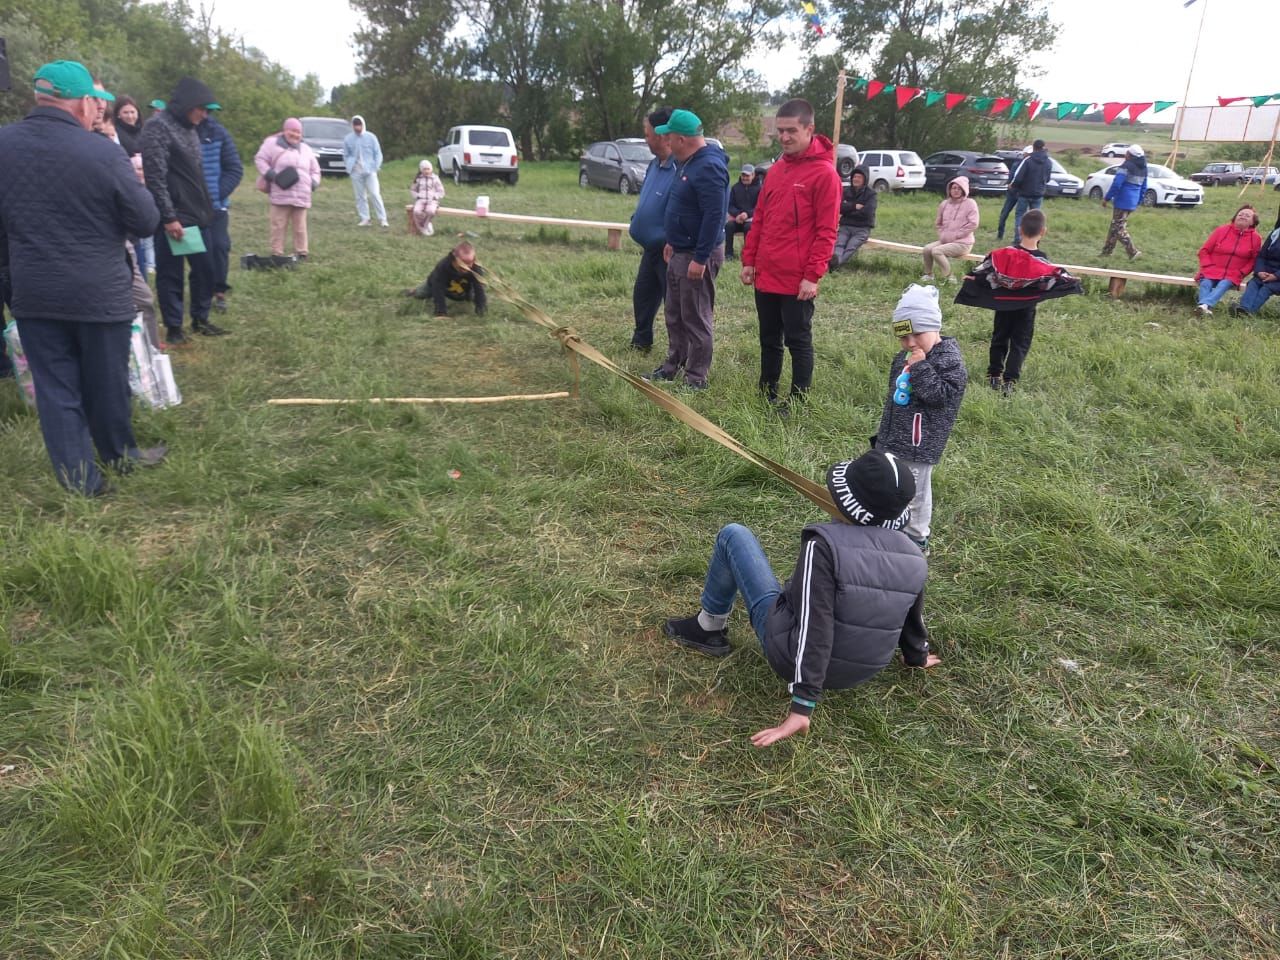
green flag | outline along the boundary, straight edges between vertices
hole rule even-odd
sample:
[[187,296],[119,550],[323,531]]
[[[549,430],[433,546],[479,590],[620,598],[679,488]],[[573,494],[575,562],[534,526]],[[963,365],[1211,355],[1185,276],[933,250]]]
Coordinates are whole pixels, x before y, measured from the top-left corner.
[[1087,113],[1092,105],[1091,103],[1078,103],[1074,109],[1074,117],[1077,119],[1081,118],[1085,113]]
[[1158,113],[1174,105],[1177,101],[1156,101],[1154,105],[1154,112]]
[[854,79],[853,88],[853,92],[860,92],[866,89],[868,82],[867,78],[858,77]]
[[1023,109],[1027,102],[1025,99],[1016,99],[1009,109],[1008,114],[1008,119],[1012,120],[1016,119],[1018,115]]
[[975,110],[981,113],[985,113],[989,111],[995,99],[994,97],[980,97],[972,100],[971,102]]
[[927,107],[932,106],[942,100],[944,96],[944,92],[934,91],[931,90],[926,92],[925,103]]
[[1270,95],[1265,95],[1261,96],[1255,96],[1251,98],[1256,107],[1260,107],[1267,103],[1273,97]]
[[1056,113],[1059,120],[1065,119],[1075,108],[1077,104],[1074,102],[1065,101],[1058,103]]

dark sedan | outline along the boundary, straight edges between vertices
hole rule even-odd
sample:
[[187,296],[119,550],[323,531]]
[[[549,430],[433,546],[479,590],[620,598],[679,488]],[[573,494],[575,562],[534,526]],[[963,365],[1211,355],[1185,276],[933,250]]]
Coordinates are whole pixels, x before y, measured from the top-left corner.
[[1007,190],[1009,179],[1007,166],[999,156],[968,151],[942,151],[932,154],[925,159],[925,189],[945,193],[946,185],[957,176],[964,175],[970,180],[970,194],[1001,195]]
[[596,186],[626,194],[637,193],[644,180],[648,165],[653,156],[644,140],[637,138],[593,142],[581,156],[579,182],[581,187]]

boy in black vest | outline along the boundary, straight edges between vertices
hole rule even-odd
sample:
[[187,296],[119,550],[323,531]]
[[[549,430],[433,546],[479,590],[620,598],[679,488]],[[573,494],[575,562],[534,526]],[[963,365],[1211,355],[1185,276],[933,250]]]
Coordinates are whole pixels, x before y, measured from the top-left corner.
[[405,296],[433,300],[435,318],[445,318],[447,314],[447,300],[462,301],[473,301],[476,315],[483,315],[488,307],[483,280],[484,268],[476,262],[476,250],[470,242],[464,241],[455,246],[450,253],[440,260],[427,278],[419,287],[406,289]]
[[872,449],[855,460],[834,464],[827,472],[827,488],[846,522],[813,523],[801,530],[801,548],[793,576],[785,585],[778,582],[756,537],[744,525],[728,524],[718,535],[705,580],[700,612],[688,618],[667,620],[663,629],[676,643],[717,658],[731,652],[725,625],[737,594],[741,594],[765,656],[773,670],[788,683],[791,701],[788,715],[780,725],[761,730],[751,738],[754,745],[762,748],[809,728],[810,717],[824,689],[846,689],[865,682],[885,668],[899,647],[908,666],[927,668],[941,662],[930,650],[922,613],[927,564],[918,547],[900,530],[908,522],[916,485],[909,469],[890,454]]

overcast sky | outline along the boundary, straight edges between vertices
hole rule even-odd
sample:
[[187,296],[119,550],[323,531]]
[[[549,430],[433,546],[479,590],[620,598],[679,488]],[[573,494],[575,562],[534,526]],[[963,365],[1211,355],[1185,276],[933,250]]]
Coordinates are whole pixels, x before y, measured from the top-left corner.
[[[1031,82],[1045,100],[1137,101],[1182,100],[1201,11],[1208,9],[1188,101],[1193,104],[1215,103],[1217,97],[1280,93],[1280,76],[1274,66],[1270,23],[1260,4],[1238,0],[1201,0],[1184,9],[1182,0],[1070,0],[1053,0],[1049,11],[1060,27],[1056,49],[1031,64],[1042,72]],[[294,5],[253,0],[212,0],[214,23],[260,49],[297,76],[315,72],[325,88],[355,80],[356,66],[352,37],[361,20],[346,0],[307,0],[303,16]],[[768,78],[770,89],[784,89],[803,67],[798,49],[791,55],[760,56],[753,66]],[[1256,42],[1246,40],[1251,22],[1260,26]],[[1001,90],[955,92],[1001,95]]]

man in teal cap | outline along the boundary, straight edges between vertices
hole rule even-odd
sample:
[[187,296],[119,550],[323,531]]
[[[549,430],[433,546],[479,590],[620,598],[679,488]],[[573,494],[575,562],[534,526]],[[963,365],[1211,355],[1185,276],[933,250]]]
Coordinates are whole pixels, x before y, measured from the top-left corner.
[[164,456],[163,446],[140,451],[132,431],[128,369],[133,304],[131,272],[123,252],[126,236],[152,233],[160,220],[157,208],[119,146],[89,132],[108,93],[95,85],[87,68],[71,60],[42,65],[33,78],[36,107],[21,121],[0,129],[0,245],[9,251],[13,311],[33,378],[41,429],[58,481],[69,489],[93,497],[107,490],[97,460],[126,472],[132,465],[158,463]]
[[729,183],[728,158],[723,149],[705,140],[701,120],[689,110],[675,109],[666,123],[654,128],[656,133],[664,136],[679,166],[664,213],[665,255],[668,264],[665,315],[669,343],[667,358],[648,378],[657,381],[674,381],[683,370],[684,385],[694,390],[705,389],[712,358],[714,323],[715,278],[724,261],[724,228],[727,215]]

